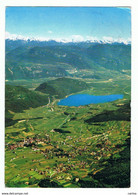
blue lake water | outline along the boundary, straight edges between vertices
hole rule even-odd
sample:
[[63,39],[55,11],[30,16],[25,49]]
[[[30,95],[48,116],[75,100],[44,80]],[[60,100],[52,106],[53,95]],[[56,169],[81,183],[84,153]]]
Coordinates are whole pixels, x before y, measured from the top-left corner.
[[110,95],[97,96],[85,94],[75,94],[77,95],[73,95],[66,97],[68,98],[62,99],[58,102],[58,105],[69,106],[82,106],[91,104],[104,103],[114,101],[120,99],[124,98],[123,97],[123,95],[116,94]]

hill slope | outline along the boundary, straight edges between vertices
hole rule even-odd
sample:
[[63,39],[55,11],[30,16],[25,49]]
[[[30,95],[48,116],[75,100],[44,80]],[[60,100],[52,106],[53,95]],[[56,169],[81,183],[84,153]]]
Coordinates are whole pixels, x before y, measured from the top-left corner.
[[43,83],[38,87],[34,90],[42,92],[47,94],[56,95],[56,97],[61,98],[65,97],[67,95],[84,90],[88,88],[88,86],[85,82],[74,79],[66,78],[60,78],[53,80]]
[[129,70],[131,67],[131,46],[129,45],[116,45],[104,44],[100,44],[102,45],[98,45],[90,46],[87,50],[87,54],[89,55],[90,59],[92,59],[95,63],[99,64],[103,67],[112,70],[123,70],[121,69]]
[[6,85],[5,88],[5,113],[6,125],[8,125],[8,123],[12,121],[12,116],[13,118],[12,112],[22,112],[22,111],[31,107],[35,108],[36,107],[43,105],[46,105],[48,103],[48,99],[47,95],[41,95],[33,91],[31,91],[23,87],[19,86],[14,86]]

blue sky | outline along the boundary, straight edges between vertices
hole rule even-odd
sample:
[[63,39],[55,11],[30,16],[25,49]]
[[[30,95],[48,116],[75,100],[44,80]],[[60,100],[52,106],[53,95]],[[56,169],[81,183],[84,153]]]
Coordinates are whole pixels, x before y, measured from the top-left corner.
[[131,35],[131,11],[129,8],[113,7],[6,7],[6,36],[11,38],[17,36],[21,38],[30,38],[32,37],[40,39],[51,39],[62,40],[60,39],[80,41],[87,40],[104,40],[102,39],[116,40],[121,39],[126,40],[130,39]]

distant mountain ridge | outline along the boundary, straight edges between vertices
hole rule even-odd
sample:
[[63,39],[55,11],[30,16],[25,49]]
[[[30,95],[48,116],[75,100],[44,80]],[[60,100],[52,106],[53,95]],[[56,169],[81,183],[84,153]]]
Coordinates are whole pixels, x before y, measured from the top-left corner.
[[10,41],[12,40],[6,42],[6,79],[27,79],[51,77],[77,76],[77,71],[83,70],[100,71],[113,70],[117,71],[126,70],[130,70],[131,66],[131,45],[119,44],[103,44],[87,42],[69,43],[59,43],[53,41],[49,42],[29,41],[30,42],[22,41]]
[[67,42],[63,40],[59,41],[53,40],[49,40],[45,41],[34,39],[21,39],[15,38],[17,39],[6,39],[5,42],[6,47],[6,51],[8,51],[17,47],[24,46],[48,46],[65,45],[79,45],[83,46],[82,45],[86,46],[98,44],[116,44],[114,45],[120,44],[131,45],[131,41],[124,41],[126,42],[120,40],[119,42],[117,41],[113,41],[99,40],[95,40],[91,41],[91,40],[84,41],[80,41],[76,42],[77,41],[71,41]]

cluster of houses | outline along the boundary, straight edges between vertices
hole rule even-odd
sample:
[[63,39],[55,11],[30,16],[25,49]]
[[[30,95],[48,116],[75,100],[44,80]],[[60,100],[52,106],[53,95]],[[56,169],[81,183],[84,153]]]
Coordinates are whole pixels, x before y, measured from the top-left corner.
[[17,148],[27,147],[30,146],[34,146],[38,144],[44,143],[44,140],[48,142],[50,142],[50,138],[48,134],[45,139],[43,137],[42,139],[38,138],[27,138],[25,139],[24,137],[24,141],[16,142],[18,143],[14,144],[9,145],[8,143],[8,148],[11,150],[13,150]]
[[24,137],[24,141],[17,142],[16,144],[8,145],[8,148],[11,150],[13,150],[17,148],[21,148],[26,146],[30,146],[34,144],[35,144],[35,140],[32,138],[25,139]]

